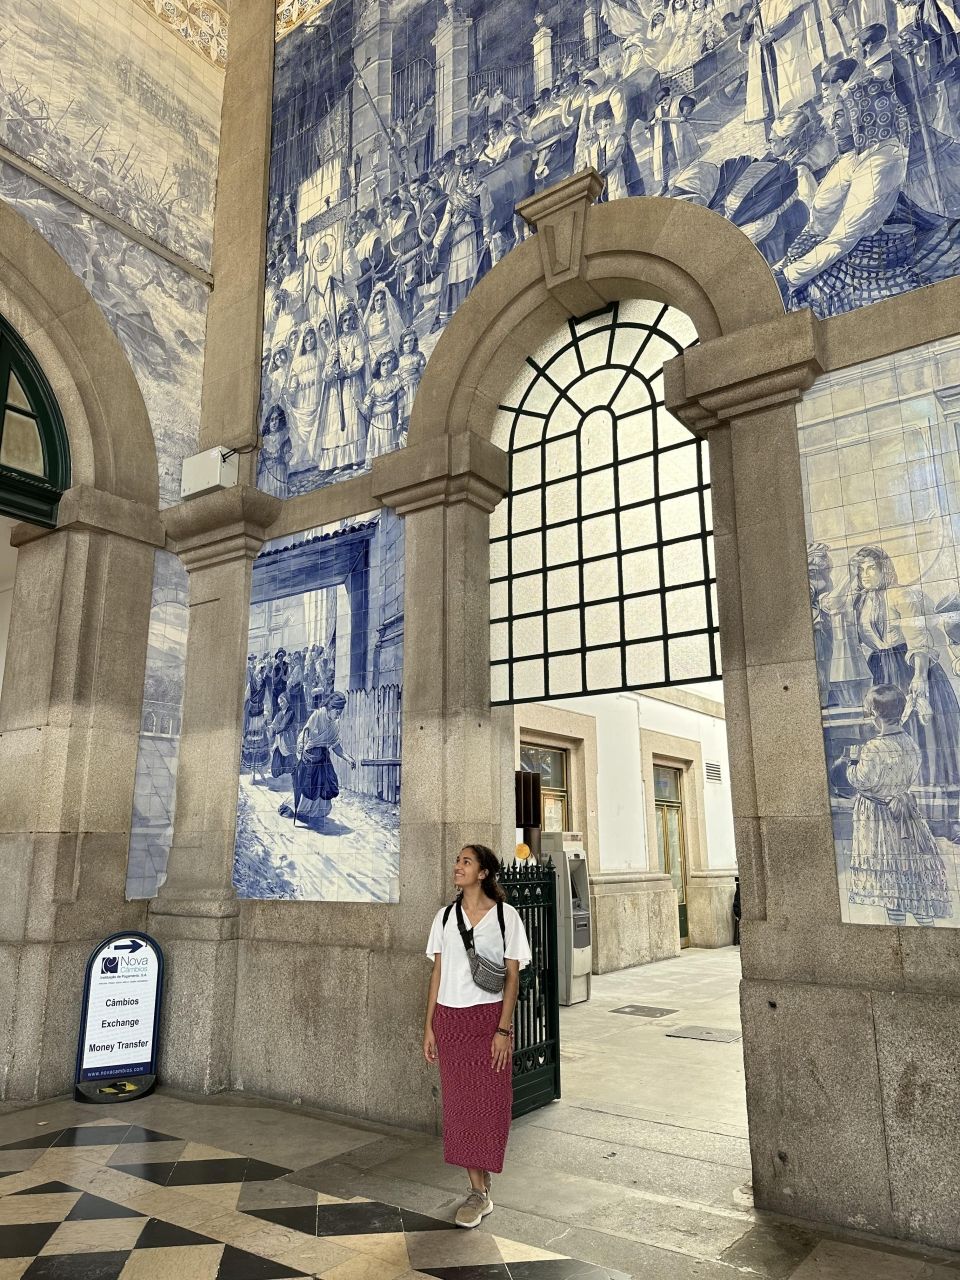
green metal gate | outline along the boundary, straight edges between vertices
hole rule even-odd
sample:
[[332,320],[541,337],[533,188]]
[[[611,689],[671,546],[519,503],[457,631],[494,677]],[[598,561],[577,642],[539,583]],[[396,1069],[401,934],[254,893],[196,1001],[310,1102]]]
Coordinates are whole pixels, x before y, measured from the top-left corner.
[[501,881],[508,898],[523,919],[532,952],[532,983],[518,1002],[514,1020],[515,1046],[513,1070],[514,1099],[513,1114],[515,1118],[544,1106],[560,1097],[560,1076],[556,872],[551,858],[544,866],[519,862],[505,869]]

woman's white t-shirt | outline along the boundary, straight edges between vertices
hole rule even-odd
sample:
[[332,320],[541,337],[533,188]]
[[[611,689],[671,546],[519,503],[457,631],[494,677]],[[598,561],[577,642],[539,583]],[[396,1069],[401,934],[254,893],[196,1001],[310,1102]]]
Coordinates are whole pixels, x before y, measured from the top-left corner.
[[[442,957],[438,1003],[448,1007],[460,1008],[503,1001],[503,994],[483,991],[473,980],[467,953],[458,929],[456,907],[451,908],[446,926],[442,925],[446,906],[436,913],[426,951],[431,961],[439,953]],[[499,965],[504,963],[505,958],[519,961],[521,969],[531,962],[531,952],[521,916],[506,902],[503,906],[505,942],[500,930],[496,906],[492,906],[474,930],[474,945],[477,955]],[[464,923],[469,929],[469,920],[464,913]]]

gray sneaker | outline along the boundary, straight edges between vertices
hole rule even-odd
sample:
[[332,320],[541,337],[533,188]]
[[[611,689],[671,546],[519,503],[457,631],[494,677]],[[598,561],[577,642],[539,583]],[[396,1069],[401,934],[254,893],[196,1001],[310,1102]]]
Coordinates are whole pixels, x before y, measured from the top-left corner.
[[457,1212],[455,1221],[458,1227],[470,1229],[478,1227],[483,1218],[493,1211],[493,1205],[487,1193],[473,1189]]

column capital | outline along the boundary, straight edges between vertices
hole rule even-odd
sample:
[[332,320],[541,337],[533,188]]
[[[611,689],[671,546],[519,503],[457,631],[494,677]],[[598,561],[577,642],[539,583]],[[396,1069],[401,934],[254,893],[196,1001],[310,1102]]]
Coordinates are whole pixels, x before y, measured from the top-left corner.
[[587,210],[603,190],[605,180],[594,168],[588,168],[519,203],[517,210],[521,217],[538,232],[537,239],[540,250],[546,287],[566,311],[573,316],[583,315],[607,305],[607,301],[583,277],[584,262],[583,241]]
[[258,552],[281,508],[280,500],[251,486],[242,484],[184,502],[162,513],[170,548],[178,553],[189,571],[216,566],[240,559],[252,559]]
[[57,526],[53,529],[27,524],[18,524],[11,532],[11,544],[17,548],[54,533],[66,530],[91,531],[111,534],[134,541],[157,547],[163,547],[165,540],[164,525],[158,512],[144,504],[128,500],[89,485],[82,484],[73,487],[65,492],[59,503]]
[[508,457],[501,449],[471,432],[461,432],[424,441],[375,460],[372,473],[374,495],[385,505],[404,515],[431,507],[465,503],[489,513],[493,511],[507,490],[509,481]]
[[664,365],[665,406],[696,434],[703,436],[712,429],[758,413],[798,402],[824,369],[821,322],[807,309],[692,347]]

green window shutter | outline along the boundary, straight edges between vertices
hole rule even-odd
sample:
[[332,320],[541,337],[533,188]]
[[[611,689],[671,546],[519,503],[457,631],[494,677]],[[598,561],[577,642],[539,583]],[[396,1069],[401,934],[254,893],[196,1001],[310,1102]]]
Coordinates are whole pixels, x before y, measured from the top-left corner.
[[58,502],[70,483],[69,447],[60,409],[37,361],[17,332],[0,315],[0,513],[16,519],[51,527],[56,526]]

